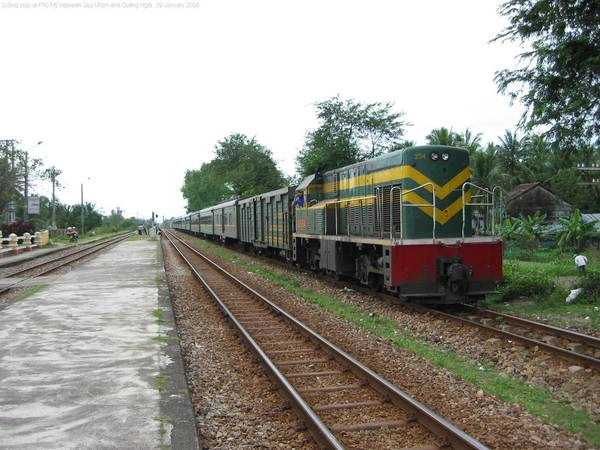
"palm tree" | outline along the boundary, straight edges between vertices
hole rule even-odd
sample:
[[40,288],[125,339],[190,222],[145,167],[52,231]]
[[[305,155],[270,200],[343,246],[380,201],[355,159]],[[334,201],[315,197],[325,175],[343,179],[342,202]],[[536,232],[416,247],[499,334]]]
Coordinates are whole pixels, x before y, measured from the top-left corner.
[[477,151],[471,155],[472,181],[477,185],[491,189],[496,185],[500,184],[501,180],[498,176],[497,163],[497,150],[496,146],[490,143],[486,148],[487,149]]
[[525,137],[519,138],[516,133],[506,130],[505,135],[499,138],[501,143],[497,148],[497,156],[499,165],[508,178],[504,180],[508,182],[505,187],[509,189],[522,182],[527,181],[527,178],[524,174],[522,163],[524,158],[524,153],[526,145],[528,141]]
[[552,160],[552,150],[550,144],[543,135],[532,135],[526,142],[523,149],[523,167],[527,172],[528,177],[531,181],[544,182],[556,174],[557,170],[553,167]]
[[460,136],[462,142],[458,145],[468,150],[470,155],[474,155],[477,152],[481,150],[481,143],[480,145],[481,137],[481,133],[474,134],[467,128],[462,136]]
[[453,131],[444,127],[437,129],[433,129],[426,137],[428,144],[433,145],[439,145],[458,146],[463,142],[462,137],[457,133]]

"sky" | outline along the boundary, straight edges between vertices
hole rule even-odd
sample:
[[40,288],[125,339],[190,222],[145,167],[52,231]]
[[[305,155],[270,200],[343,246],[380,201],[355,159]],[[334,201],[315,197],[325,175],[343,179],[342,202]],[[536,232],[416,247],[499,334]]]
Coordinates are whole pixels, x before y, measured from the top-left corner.
[[[495,140],[517,124],[522,108],[497,92],[493,77],[497,70],[516,67],[517,44],[488,42],[508,24],[497,12],[498,0],[321,1],[200,0],[63,1],[0,0],[0,54],[3,63],[0,73],[0,139],[18,139],[31,156],[62,170],[58,200],[70,204],[79,203],[82,183],[85,201],[95,204],[105,215],[119,206],[126,216],[149,217],[153,211],[167,218],[184,214],[186,203],[180,192],[185,170],[196,169],[213,158],[214,145],[231,133],[243,133],[270,149],[280,169],[289,176],[295,172],[295,156],[302,147],[307,131],[318,126],[314,104],[334,96],[365,102],[391,102],[412,126],[406,128],[405,137],[422,145],[431,129],[444,126],[460,132],[467,128],[482,135],[483,143]],[[50,197],[52,187],[48,181],[37,180],[32,192]]]

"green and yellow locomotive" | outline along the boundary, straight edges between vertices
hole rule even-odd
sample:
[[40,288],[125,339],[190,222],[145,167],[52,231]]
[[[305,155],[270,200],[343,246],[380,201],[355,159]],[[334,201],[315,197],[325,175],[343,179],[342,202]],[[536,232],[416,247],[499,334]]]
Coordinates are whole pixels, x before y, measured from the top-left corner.
[[394,292],[407,299],[417,299],[422,302],[449,303],[472,300],[494,291],[502,276],[502,242],[494,236],[474,236],[472,224],[472,209],[476,204],[478,213],[482,206],[494,209],[494,193],[488,191],[484,202],[472,203],[469,158],[467,150],[445,146],[419,146],[395,152],[370,160],[305,178],[296,190],[304,196],[304,206],[295,208],[295,230],[292,247],[294,260],[311,268],[325,270],[338,275],[358,278],[362,283]]

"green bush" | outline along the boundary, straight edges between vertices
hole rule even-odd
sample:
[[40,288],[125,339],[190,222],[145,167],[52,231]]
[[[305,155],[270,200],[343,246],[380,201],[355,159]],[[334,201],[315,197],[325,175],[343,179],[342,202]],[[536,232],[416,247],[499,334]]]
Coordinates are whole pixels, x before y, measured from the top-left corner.
[[509,301],[519,297],[526,297],[539,299],[549,296],[553,291],[555,287],[554,283],[548,275],[540,271],[524,271],[513,265],[507,264],[505,267],[504,280],[499,290],[502,301]]
[[591,271],[586,272],[585,276],[582,278],[580,283],[578,283],[578,287],[584,288],[581,296],[581,301],[585,302],[594,303],[600,303],[600,271],[595,271],[591,270]]

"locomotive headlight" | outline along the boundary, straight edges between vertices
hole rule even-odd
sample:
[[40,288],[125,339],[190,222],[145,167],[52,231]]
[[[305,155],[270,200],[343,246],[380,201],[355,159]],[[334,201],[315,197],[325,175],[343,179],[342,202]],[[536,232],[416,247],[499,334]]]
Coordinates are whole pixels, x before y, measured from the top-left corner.
[[449,154],[444,152],[444,153],[441,154],[441,157],[443,161],[447,161],[449,158]]
[[439,154],[435,152],[432,152],[431,154],[431,158],[433,161],[437,161],[439,158]]

